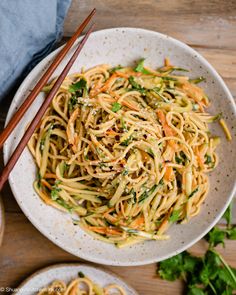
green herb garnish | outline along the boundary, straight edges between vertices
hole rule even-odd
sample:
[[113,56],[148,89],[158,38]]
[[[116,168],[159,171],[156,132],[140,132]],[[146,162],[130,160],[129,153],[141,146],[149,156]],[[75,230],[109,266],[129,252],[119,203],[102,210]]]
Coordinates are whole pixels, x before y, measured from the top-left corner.
[[152,74],[151,72],[144,68],[144,63],[145,59],[143,57],[138,63],[134,70],[134,71],[143,73],[144,74]]
[[42,177],[39,170],[38,170],[36,174],[37,187],[40,188],[41,188],[41,181]]
[[83,278],[85,277],[84,273],[80,271],[78,273],[78,277]]
[[205,156],[206,160],[205,163],[208,164],[212,163],[212,159],[211,156],[207,155]]
[[57,180],[56,180],[54,185],[52,186],[51,195],[51,199],[55,201],[57,200],[59,196],[58,194],[61,190],[62,189],[58,187],[58,183],[59,184],[62,182]]
[[72,95],[72,96],[69,101],[68,104],[69,108],[69,112],[70,110],[71,112],[78,103],[78,97],[77,99],[76,95]]
[[120,103],[116,102],[112,104],[112,111],[115,112],[119,111],[122,107]]
[[141,85],[136,82],[133,76],[130,76],[128,80],[129,80],[129,82],[132,86],[132,88],[138,91],[143,94],[147,93],[146,92],[146,91]]
[[118,65],[118,66],[111,68],[109,71],[111,74],[123,68],[122,66]]
[[200,76],[200,77],[193,79],[189,79],[189,82],[196,84],[197,84],[203,81],[207,81],[206,80],[204,77]]
[[169,222],[173,223],[179,220],[180,210],[173,210],[173,211],[170,217],[169,218]]
[[[157,273],[163,280],[173,281],[177,279],[182,279],[185,283],[185,290],[184,294],[189,295],[230,295],[235,294],[236,288],[236,269],[230,267],[221,255],[213,248],[219,244],[223,244],[226,238],[230,239],[231,238],[236,239],[236,227],[231,226],[230,223],[232,219],[232,204],[224,214],[227,224],[226,228],[221,228],[215,227],[209,232],[205,238],[209,244],[208,249],[205,254],[201,257],[194,256],[186,251],[179,254],[173,257],[163,261],[158,264]],[[178,215],[177,211],[172,212],[173,219],[177,219]]]
[[81,92],[81,90],[83,90],[87,89],[87,81],[84,79],[83,79],[79,80],[79,81],[75,83],[70,85],[68,89],[69,92],[74,93],[78,91]]
[[131,141],[132,141],[133,137],[131,136],[130,135],[127,139],[122,142],[121,143],[122,146],[128,146]]

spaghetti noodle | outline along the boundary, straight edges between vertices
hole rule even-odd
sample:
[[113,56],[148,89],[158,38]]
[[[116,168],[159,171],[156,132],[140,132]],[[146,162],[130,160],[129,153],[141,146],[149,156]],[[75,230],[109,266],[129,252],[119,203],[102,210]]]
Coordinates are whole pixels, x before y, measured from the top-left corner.
[[[209,99],[201,88],[195,85],[203,80],[202,77],[192,80],[187,76],[177,74],[186,70],[172,66],[166,58],[164,66],[156,70],[144,66],[142,59],[135,68],[121,67],[112,68],[107,65],[100,65],[88,70],[73,74],[66,78],[28,145],[39,169],[38,178],[34,184],[35,190],[46,203],[61,210],[77,214],[79,218],[73,222],[97,238],[121,247],[145,240],[160,240],[167,239],[166,231],[171,224],[187,222],[190,218],[198,214],[209,189],[209,180],[207,174],[215,168],[218,163],[218,158],[215,150],[221,139],[210,135],[208,124],[218,119],[220,115],[212,116],[204,110],[209,106]],[[43,89],[49,91],[55,80]]]
[[103,288],[99,285],[94,283],[93,281],[83,274],[84,273],[79,272],[79,277],[73,280],[68,284],[61,280],[57,280],[53,281],[50,285],[40,290],[37,294],[38,295],[125,295],[127,294],[125,290],[120,285],[116,284],[110,284]]

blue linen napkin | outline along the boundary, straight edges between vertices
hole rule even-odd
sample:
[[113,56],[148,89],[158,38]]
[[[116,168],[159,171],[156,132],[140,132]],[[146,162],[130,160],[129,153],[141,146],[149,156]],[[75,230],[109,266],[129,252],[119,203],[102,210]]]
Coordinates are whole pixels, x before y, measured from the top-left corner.
[[21,81],[29,71],[45,56],[51,51],[56,42],[61,36],[64,18],[67,12],[71,2],[71,0],[1,0],[0,3],[0,100],[3,99],[11,88]]

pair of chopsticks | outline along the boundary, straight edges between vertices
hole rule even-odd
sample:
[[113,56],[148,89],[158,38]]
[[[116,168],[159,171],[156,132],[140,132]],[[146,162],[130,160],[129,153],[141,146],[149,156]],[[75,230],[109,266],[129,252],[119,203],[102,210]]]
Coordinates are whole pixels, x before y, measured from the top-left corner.
[[[8,162],[4,168],[0,177],[0,192],[3,187],[16,163],[19,158],[40,121],[50,104],[53,98],[56,94],[62,83],[69,71],[94,28],[94,23],[89,29],[81,41],[78,45],[69,61],[63,70],[45,99],[45,100],[29,126],[15,150],[11,156]],[[35,99],[44,86],[45,86],[55,70],[71,48],[77,39],[81,34],[94,15],[96,11],[94,8],[88,16],[78,28],[75,33],[70,39],[64,47],[58,54],[53,62],[47,70],[18,110],[0,135],[0,150],[4,143],[12,132],[23,116]]]

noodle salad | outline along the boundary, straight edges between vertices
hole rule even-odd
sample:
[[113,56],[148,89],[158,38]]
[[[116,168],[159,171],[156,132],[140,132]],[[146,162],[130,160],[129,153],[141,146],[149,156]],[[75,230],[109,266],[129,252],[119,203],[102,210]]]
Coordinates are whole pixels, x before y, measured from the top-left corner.
[[[167,58],[164,66],[155,70],[145,66],[143,58],[134,68],[119,66],[113,68],[107,65],[100,65],[68,76],[64,81],[28,145],[38,168],[38,175],[34,185],[35,190],[45,203],[63,211],[72,213],[74,223],[98,239],[122,247],[146,240],[161,240],[168,239],[167,230],[173,223],[183,223],[199,213],[201,206],[209,191],[209,181],[208,174],[218,165],[218,157],[215,151],[220,139],[209,132],[209,124],[218,119],[230,140],[231,135],[221,115],[212,115],[205,111],[210,103],[206,94],[197,84],[203,81],[202,77],[191,79],[185,75],[180,75],[181,72],[186,74],[187,70],[173,66]],[[55,82],[54,80],[43,89],[48,93]]]

